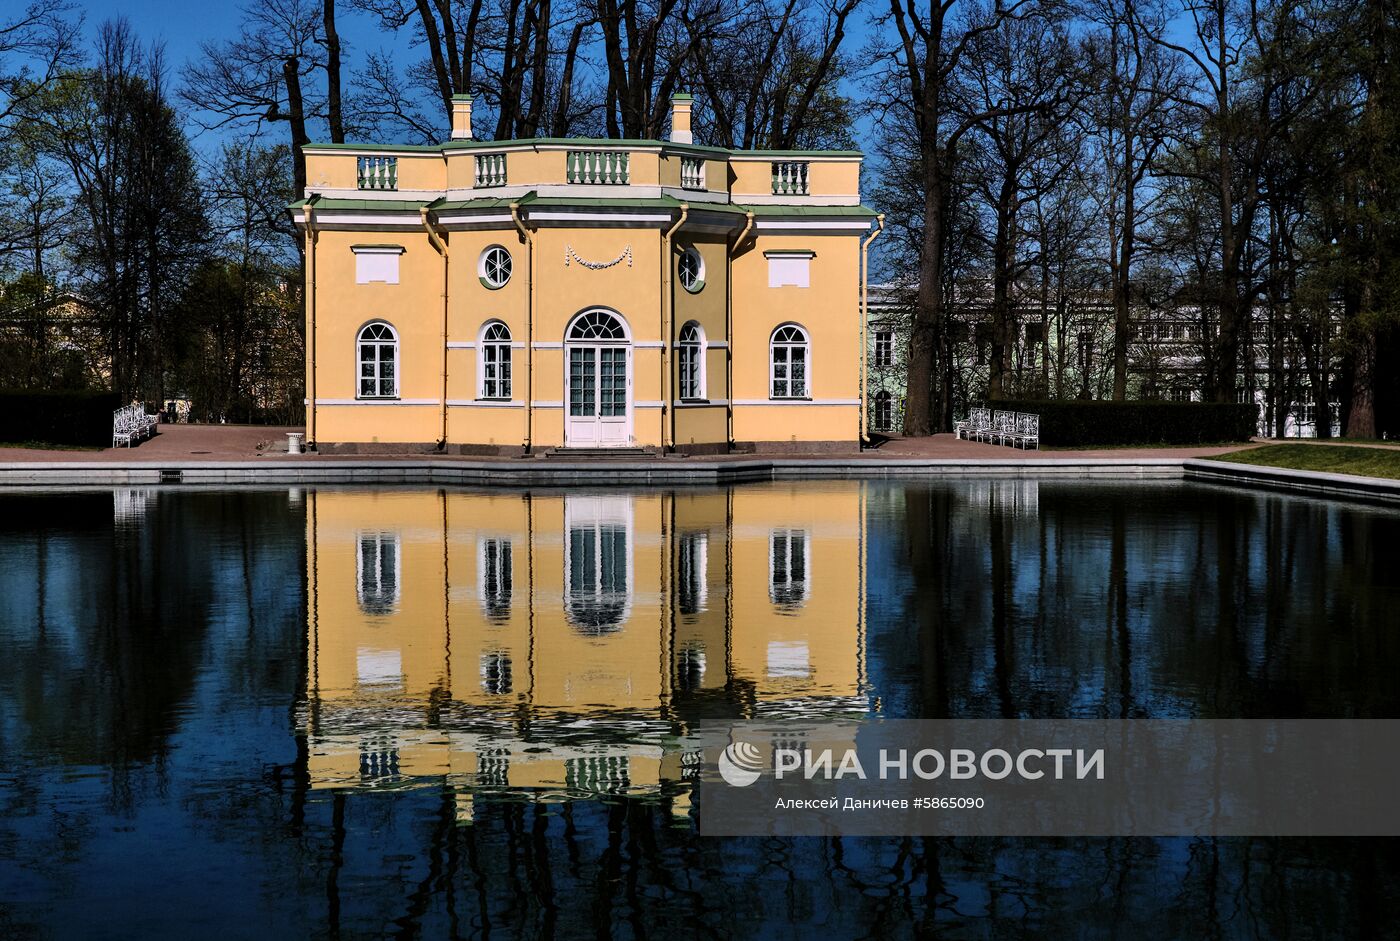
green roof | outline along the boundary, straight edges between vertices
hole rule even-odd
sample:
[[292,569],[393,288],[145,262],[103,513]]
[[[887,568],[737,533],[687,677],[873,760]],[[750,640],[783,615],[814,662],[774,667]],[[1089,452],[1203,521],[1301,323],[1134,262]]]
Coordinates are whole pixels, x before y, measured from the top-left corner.
[[830,206],[808,205],[783,205],[764,204],[743,207],[757,215],[791,215],[824,217],[835,216],[857,216],[874,217],[878,212],[864,205],[844,205]]
[[[517,204],[523,207],[583,207],[606,210],[649,209],[676,211],[683,201],[670,196],[651,198],[617,198],[541,197],[532,191],[516,198],[490,197],[450,201],[440,198],[431,202],[403,200],[316,198],[315,209],[322,210],[416,212],[425,207],[438,211],[480,210],[501,209]],[[874,218],[876,211],[866,206],[775,205],[771,204],[753,205],[712,202],[687,202],[690,213],[707,212],[742,215],[751,211],[755,216],[850,217]],[[300,208],[310,201],[304,199],[289,203],[288,210]]]
[[[324,198],[317,198],[313,206],[318,210],[360,210],[405,211],[415,212],[430,203],[420,200],[393,200]],[[300,200],[289,205],[288,209],[297,208],[306,204],[309,200]]]

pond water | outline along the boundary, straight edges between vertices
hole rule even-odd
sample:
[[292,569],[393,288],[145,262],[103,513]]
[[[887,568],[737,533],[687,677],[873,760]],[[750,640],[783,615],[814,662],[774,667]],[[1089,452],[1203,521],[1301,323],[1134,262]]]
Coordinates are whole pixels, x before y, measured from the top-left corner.
[[905,937],[945,928],[952,936],[1219,937],[1376,936],[1392,931],[1400,887],[1400,841],[1376,839],[716,839],[697,836],[693,770],[676,737],[697,720],[779,715],[897,717],[1400,717],[1400,512],[1174,482],[1121,484],[972,480],[928,483],[825,482],[692,490],[133,490],[3,494],[0,507],[0,937],[654,937],[658,936]]

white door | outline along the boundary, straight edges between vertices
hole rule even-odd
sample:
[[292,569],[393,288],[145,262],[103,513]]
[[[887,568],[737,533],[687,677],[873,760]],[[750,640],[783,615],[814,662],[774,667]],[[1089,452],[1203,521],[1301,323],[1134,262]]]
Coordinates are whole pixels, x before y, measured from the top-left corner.
[[620,323],[609,312],[595,311],[580,317],[570,332],[566,350],[567,386],[566,447],[625,447],[632,444],[633,436],[630,394],[630,368],[631,350]]

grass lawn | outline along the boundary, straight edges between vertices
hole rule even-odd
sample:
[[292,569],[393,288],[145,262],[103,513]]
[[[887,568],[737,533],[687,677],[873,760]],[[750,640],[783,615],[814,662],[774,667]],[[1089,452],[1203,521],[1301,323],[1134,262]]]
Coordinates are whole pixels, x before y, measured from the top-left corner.
[[1283,468],[1393,479],[1400,479],[1400,449],[1357,447],[1341,445],[1278,444],[1262,446],[1207,459]]

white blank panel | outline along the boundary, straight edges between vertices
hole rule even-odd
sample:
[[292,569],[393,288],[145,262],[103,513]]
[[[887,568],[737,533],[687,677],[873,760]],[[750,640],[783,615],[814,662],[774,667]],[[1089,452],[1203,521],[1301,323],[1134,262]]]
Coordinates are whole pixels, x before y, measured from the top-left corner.
[[359,684],[369,686],[401,685],[403,681],[402,656],[399,650],[384,650],[362,647],[357,649],[357,677]]
[[805,641],[784,642],[780,641],[773,641],[768,644],[767,653],[767,675],[771,678],[808,678],[811,674],[809,648]]
[[356,281],[360,284],[379,282],[391,284],[399,284],[399,272],[400,252],[382,252],[356,251]]
[[769,287],[795,286],[805,288],[809,287],[810,257],[792,256],[775,256],[769,258]]

